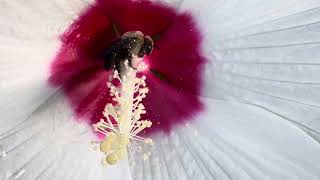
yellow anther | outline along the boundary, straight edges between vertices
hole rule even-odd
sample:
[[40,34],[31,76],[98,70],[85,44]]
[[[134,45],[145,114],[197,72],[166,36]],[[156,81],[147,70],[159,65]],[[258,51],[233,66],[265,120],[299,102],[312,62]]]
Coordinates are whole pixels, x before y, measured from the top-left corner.
[[109,141],[115,141],[117,137],[117,134],[113,133],[115,132],[110,132],[107,134],[107,138],[111,140]]
[[153,140],[149,138],[146,138],[144,141],[146,144],[153,145]]
[[144,161],[148,160],[149,158],[148,154],[144,153],[143,156]]
[[121,148],[125,148],[128,144],[129,142],[129,140],[128,136],[124,135],[118,135],[118,138],[117,138],[119,145]]
[[105,140],[106,141],[102,141],[100,144],[100,151],[105,153],[111,150],[112,143],[109,141]]
[[106,158],[107,163],[110,165],[115,165],[118,161],[119,160],[118,153],[116,152],[112,152],[114,153],[109,154]]
[[122,148],[116,151],[116,152],[118,156],[119,159],[122,159],[126,157],[127,156],[127,152],[126,148]]
[[110,133],[106,136],[105,140],[100,143],[100,151],[106,153],[112,149],[113,145],[116,140],[117,136],[115,133],[112,132]]
[[143,125],[148,128],[150,128],[152,126],[152,122],[150,121],[143,121]]

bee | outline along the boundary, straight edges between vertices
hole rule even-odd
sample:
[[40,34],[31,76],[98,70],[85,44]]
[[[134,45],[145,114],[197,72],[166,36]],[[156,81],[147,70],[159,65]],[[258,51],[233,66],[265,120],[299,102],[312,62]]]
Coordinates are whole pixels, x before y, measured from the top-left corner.
[[125,33],[106,50],[103,55],[104,63],[104,69],[108,71],[112,69],[116,69],[120,74],[123,66],[124,66],[124,61],[128,61],[129,68],[130,67],[135,69],[135,67],[133,67],[133,62],[132,62],[134,57],[142,58],[147,55],[150,55],[153,50],[154,44],[153,39],[149,36],[145,36],[142,32],[138,31],[131,31]]

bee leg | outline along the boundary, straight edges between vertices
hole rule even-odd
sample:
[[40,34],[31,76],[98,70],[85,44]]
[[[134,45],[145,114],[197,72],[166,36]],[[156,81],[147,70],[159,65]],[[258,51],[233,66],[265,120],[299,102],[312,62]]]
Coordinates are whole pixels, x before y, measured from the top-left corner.
[[133,69],[137,70],[137,68],[133,67],[132,60],[133,59],[129,60],[129,67],[133,68]]
[[166,82],[170,82],[169,81],[166,77],[165,75],[154,69],[150,69],[150,72],[160,79],[161,80]]
[[114,66],[116,62],[117,56],[116,45],[114,45],[112,46],[105,51],[103,55],[104,63],[104,69],[107,70],[111,70]]
[[107,59],[105,59],[104,62],[104,69],[107,70],[111,70],[114,65],[114,64],[113,60]]
[[114,69],[118,71],[118,73],[121,73],[122,69],[122,67],[120,66],[122,66],[120,61],[121,60],[117,59],[114,66]]
[[116,64],[114,70],[117,70],[118,73],[121,74],[122,70],[121,66],[118,65],[118,67]]
[[133,57],[132,56],[128,56],[128,63],[129,67],[133,68],[133,69],[137,70],[137,68],[134,68],[132,62]]

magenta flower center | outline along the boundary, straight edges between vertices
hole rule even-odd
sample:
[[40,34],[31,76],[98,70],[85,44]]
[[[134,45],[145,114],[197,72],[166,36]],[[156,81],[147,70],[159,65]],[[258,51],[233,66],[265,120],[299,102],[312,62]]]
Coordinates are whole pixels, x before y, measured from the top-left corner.
[[61,37],[63,44],[60,50],[52,64],[49,82],[52,86],[61,87],[70,102],[70,105],[79,119],[87,119],[89,124],[93,124],[99,121],[103,117],[102,113],[106,104],[111,101],[107,85],[108,77],[111,72],[104,70],[101,57],[101,53],[111,45],[117,38],[115,28],[122,34],[129,31],[140,31],[144,34],[152,37],[158,49],[154,49],[151,55],[147,56],[143,61],[149,66],[146,70],[142,72],[147,78],[147,85],[150,91],[148,95],[143,102],[146,108],[147,113],[144,118],[149,119],[153,122],[153,126],[149,131],[153,132],[157,130],[161,130],[167,132],[176,124],[189,120],[194,115],[202,109],[202,104],[199,98],[201,92],[202,82],[201,73],[205,60],[201,53],[201,35],[191,15],[187,13],[179,13],[173,8],[157,3],[151,2],[144,0],[139,1],[123,0],[97,0],[93,5],[89,7],[82,14],[69,28]]

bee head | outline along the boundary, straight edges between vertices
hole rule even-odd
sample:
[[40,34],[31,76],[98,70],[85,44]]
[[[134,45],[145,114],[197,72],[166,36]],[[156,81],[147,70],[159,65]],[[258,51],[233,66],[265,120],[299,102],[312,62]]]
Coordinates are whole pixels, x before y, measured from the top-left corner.
[[142,45],[139,54],[138,52],[138,57],[142,58],[143,57],[145,56],[143,55],[150,55],[153,49],[154,45],[154,43],[151,37],[149,36],[145,36],[144,39],[144,41]]

